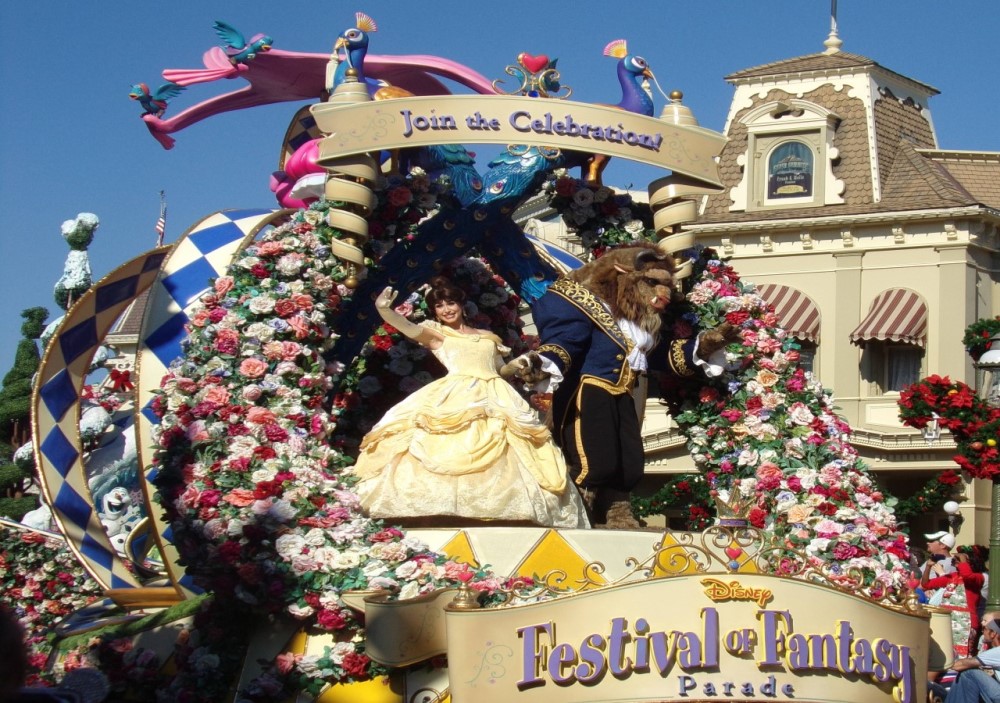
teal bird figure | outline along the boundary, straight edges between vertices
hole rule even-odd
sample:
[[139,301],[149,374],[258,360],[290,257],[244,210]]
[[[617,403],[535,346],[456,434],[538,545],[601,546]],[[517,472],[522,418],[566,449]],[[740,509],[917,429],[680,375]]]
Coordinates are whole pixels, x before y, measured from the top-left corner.
[[151,92],[147,84],[139,83],[133,85],[129,94],[130,99],[138,101],[144,110],[144,115],[152,115],[156,117],[162,117],[167,107],[168,99],[175,97],[186,88],[173,82],[167,82],[159,87],[155,92]]
[[217,34],[224,43],[223,48],[232,65],[244,64],[254,59],[258,54],[266,52],[272,48],[273,40],[270,36],[259,34],[254,35],[248,42],[242,33],[227,23],[220,21],[216,21],[213,26]]

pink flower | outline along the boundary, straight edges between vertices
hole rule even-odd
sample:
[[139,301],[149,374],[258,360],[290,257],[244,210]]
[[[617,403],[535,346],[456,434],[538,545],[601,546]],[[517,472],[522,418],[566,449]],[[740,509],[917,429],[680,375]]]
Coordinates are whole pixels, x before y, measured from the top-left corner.
[[243,360],[240,365],[240,373],[247,378],[259,378],[266,374],[268,367],[266,363],[258,359],[252,357]]
[[232,290],[235,284],[234,279],[230,276],[224,276],[217,279],[214,284],[214,290],[218,295],[222,296]]
[[248,489],[239,488],[235,488],[223,497],[224,501],[232,505],[239,507],[245,507],[253,503],[256,499],[253,491]]
[[247,421],[256,424],[266,424],[275,422],[277,418],[273,412],[267,408],[255,406],[249,409],[247,413]]
[[768,338],[759,339],[756,343],[756,348],[763,353],[771,354],[781,350],[781,342],[775,338],[767,337]]
[[303,339],[307,337],[309,333],[309,323],[299,315],[297,315],[286,320],[294,332],[296,339]]
[[218,385],[213,385],[205,392],[204,400],[222,406],[227,405],[231,395],[228,390]]
[[283,245],[279,242],[267,241],[258,245],[258,254],[261,256],[275,256],[282,253],[284,249]]
[[301,655],[297,655],[290,652],[284,652],[276,657],[275,662],[278,669],[281,674],[287,674],[294,668],[295,664]]

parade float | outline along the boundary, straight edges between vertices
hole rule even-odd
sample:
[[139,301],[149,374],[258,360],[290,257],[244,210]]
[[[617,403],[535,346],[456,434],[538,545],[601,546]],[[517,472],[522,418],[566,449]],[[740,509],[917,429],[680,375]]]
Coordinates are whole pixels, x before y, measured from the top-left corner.
[[[68,548],[102,594],[57,624],[45,673],[52,678],[86,667],[103,672],[116,699],[203,701],[757,700],[916,702],[924,698],[927,668],[943,668],[952,654],[948,616],[918,605],[907,570],[908,544],[834,411],[830,394],[796,366],[797,346],[753,287],[710,251],[699,250],[682,225],[696,218],[698,197],[719,187],[715,159],[725,138],[698,125],[674,92],[658,117],[642,84],[653,72],[619,40],[604,53],[617,61],[622,98],[618,106],[574,101],[550,57],[522,52],[495,82],[445,58],[367,54],[375,22],[360,12],[331,55],[274,50],[270,36],[247,39],[229,25],[216,23],[227,48],[207,51],[204,68],[165,71],[162,88],[133,87],[149,132],[167,149],[181,129],[224,111],[283,101],[311,101],[291,121],[271,183],[281,209],[221,210],[193,225],[176,243],[156,248],[118,267],[72,305],[47,349],[35,385],[33,444],[46,500]],[[520,317],[563,270],[580,265],[555,246],[528,238],[512,216],[520,203],[541,193],[596,252],[630,239],[647,239],[675,258],[686,302],[668,311],[669,330],[700,329],[727,322],[739,328],[724,376],[662,388],[718,508],[715,524],[702,531],[561,530],[518,526],[401,527],[361,512],[350,469],[361,438],[388,407],[438,374],[427,354],[380,322],[372,301],[387,284],[407,295],[399,309],[413,321],[429,316],[421,286],[443,271],[467,291],[475,324],[492,329],[515,353],[528,347]],[[117,319],[140,297],[145,301],[139,348],[125,393],[130,416],[108,430],[131,438],[142,507],[122,540],[108,534],[108,506],[95,499],[81,427],[81,396],[95,354]],[[601,173],[610,157],[663,168],[641,204],[601,183]],[[249,85],[166,117],[167,101],[200,84],[240,78]],[[464,145],[504,146],[482,174]]]

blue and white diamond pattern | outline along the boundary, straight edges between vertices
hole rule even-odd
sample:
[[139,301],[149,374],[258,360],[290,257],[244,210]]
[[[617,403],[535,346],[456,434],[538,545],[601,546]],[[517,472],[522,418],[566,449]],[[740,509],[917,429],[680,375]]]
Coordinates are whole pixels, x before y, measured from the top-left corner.
[[68,312],[46,351],[36,379],[32,428],[35,453],[43,494],[69,546],[90,574],[106,589],[134,589],[142,585],[129,570],[110,542],[100,521],[88,487],[79,433],[80,397],[91,361],[98,348],[116,321],[138,295],[152,285],[170,247],[158,247],[119,267],[84,294]]

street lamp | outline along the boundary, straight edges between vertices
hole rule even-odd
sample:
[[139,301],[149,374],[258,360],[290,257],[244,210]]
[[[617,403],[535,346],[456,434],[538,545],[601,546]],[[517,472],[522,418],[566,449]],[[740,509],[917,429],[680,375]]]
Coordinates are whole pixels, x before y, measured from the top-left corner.
[[922,436],[929,446],[934,444],[939,439],[941,434],[940,425],[940,417],[936,412],[932,412],[931,420],[921,429],[921,434]]
[[[990,576],[988,590],[987,610],[1000,610],[1000,476],[994,476],[992,480],[991,509],[991,520],[989,566]],[[977,373],[978,389],[979,396],[987,403],[995,407],[1000,407],[1000,332],[992,337],[989,348],[975,364]]]

